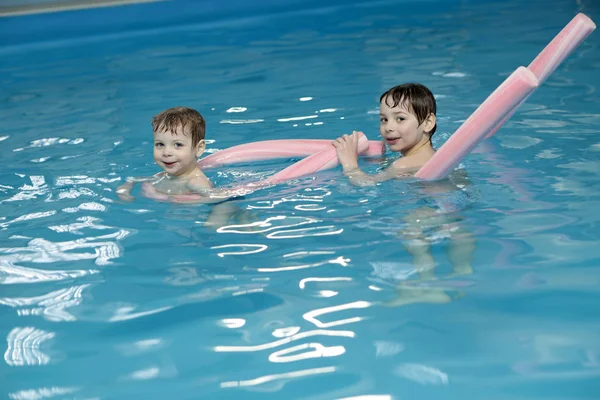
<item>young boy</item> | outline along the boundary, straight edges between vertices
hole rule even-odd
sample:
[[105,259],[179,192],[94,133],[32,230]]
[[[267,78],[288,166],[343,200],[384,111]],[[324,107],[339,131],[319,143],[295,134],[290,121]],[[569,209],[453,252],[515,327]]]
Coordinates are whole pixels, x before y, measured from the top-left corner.
[[[422,84],[408,83],[391,88],[380,96],[380,133],[391,151],[399,152],[403,155],[384,171],[376,175],[368,175],[359,168],[357,150],[358,136],[356,131],[351,135],[345,135],[332,142],[337,151],[338,159],[351,183],[358,186],[370,186],[389,179],[412,177],[434,154],[431,138],[436,130],[436,101],[431,91]],[[406,248],[413,258],[413,263],[424,280],[435,279],[434,270],[435,262],[430,252],[430,243],[449,236],[451,240],[447,253],[455,274],[472,274],[471,259],[475,247],[472,235],[459,226],[457,220],[448,215],[454,210],[443,207],[421,207],[403,218],[406,228],[402,233]],[[438,289],[413,289],[405,286],[399,288],[401,297],[393,303],[402,304],[418,301],[441,302],[450,301],[450,296]],[[465,179],[457,176],[459,182],[435,182],[423,186],[430,194],[453,191],[467,183]]]
[[204,119],[198,111],[185,107],[175,107],[166,110],[153,117],[152,123],[154,140],[154,161],[164,170],[152,177],[131,178],[117,189],[117,194],[122,201],[132,201],[131,191],[136,182],[143,182],[145,191],[153,197],[169,200],[169,196],[190,194],[199,195],[193,202],[202,203],[219,203],[239,194],[230,190],[216,189],[197,164],[197,160],[205,150],[205,136],[206,124]]
[[351,135],[345,135],[332,142],[337,151],[338,159],[343,168],[344,174],[349,177],[350,181],[357,186],[368,186],[390,179],[405,176],[411,176],[432,157],[435,151],[432,146],[431,138],[437,129],[436,118],[436,101],[430,90],[423,85],[415,83],[408,83],[391,88],[380,97],[380,134],[391,151],[400,152],[402,156],[383,172],[377,175],[371,176],[365,173],[359,168],[357,151],[358,135],[356,131]]

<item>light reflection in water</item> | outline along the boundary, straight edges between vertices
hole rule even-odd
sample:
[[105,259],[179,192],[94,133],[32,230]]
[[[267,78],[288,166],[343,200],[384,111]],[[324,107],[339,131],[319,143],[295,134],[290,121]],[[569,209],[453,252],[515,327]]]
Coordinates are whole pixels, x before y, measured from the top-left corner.
[[[54,242],[41,238],[30,239],[26,247],[12,247],[0,248],[0,271],[9,275],[4,280],[5,284],[19,278],[12,275],[24,275],[14,270],[14,262],[50,263],[60,261],[72,261],[93,259],[96,265],[105,265],[110,264],[112,259],[121,257],[121,248],[117,242],[131,235],[132,231],[124,229],[120,229],[115,232],[95,237],[85,237],[63,242]],[[82,229],[110,229],[110,227],[97,224],[98,218],[82,217],[75,222],[67,225],[49,226],[48,228],[56,232],[62,233],[66,232],[80,234]],[[56,275],[57,271],[40,271],[39,275]],[[79,274],[83,275],[98,272],[90,270]],[[93,252],[81,252],[82,249],[91,249]],[[31,270],[20,266],[16,269]],[[13,239],[23,238],[14,236]]]
[[[276,217],[270,217],[263,221],[252,222],[248,224],[228,225],[217,228],[217,232],[222,233],[255,234],[268,232],[279,229],[295,227],[303,225],[316,223],[321,221],[316,219],[303,217],[274,216]],[[278,221],[286,221],[289,223],[281,225],[275,224],[272,223]],[[300,220],[294,224],[293,220]]]
[[153,379],[159,376],[161,370],[157,367],[151,367],[141,370],[136,371],[132,373],[131,372],[130,378],[134,380],[146,380]]
[[447,385],[449,382],[448,375],[436,368],[418,364],[410,364],[403,364],[396,368],[394,372],[397,375],[424,385],[426,384],[435,385]]
[[333,297],[339,294],[340,293],[335,291],[329,290],[322,290],[318,292],[321,297]]
[[[336,235],[340,234],[345,230],[342,228],[336,230],[334,225],[330,225],[326,226],[312,227],[307,228],[295,229],[288,230],[269,233],[266,238],[273,239],[291,239],[295,238],[316,237],[321,236]],[[295,234],[290,234],[291,232],[295,232]]]
[[[106,265],[111,263],[110,260],[120,257],[121,251],[119,245],[113,241],[99,242],[89,242],[99,238],[86,238],[63,242],[53,242],[43,239],[37,238],[30,241],[26,247],[0,248],[0,260],[6,262],[25,262],[50,263],[60,261],[73,261],[90,259],[94,259],[96,265]],[[75,250],[87,249],[92,248],[93,253],[69,252]]]
[[[290,202],[308,202],[321,203],[325,197],[329,196],[332,192],[324,188],[306,188],[304,192],[325,192],[321,195],[315,195],[313,196],[301,194],[295,194],[295,196],[290,198],[284,197],[278,200],[264,201],[260,201],[248,206],[249,209],[273,209],[277,206],[283,203]],[[300,205],[300,207],[311,207],[307,204],[303,204],[305,205]]]
[[[267,245],[257,244],[228,244],[226,245],[214,246],[210,249],[219,249],[240,247],[243,249],[236,252],[235,251],[225,252],[220,252],[216,254],[220,257],[223,257],[227,255],[241,255],[254,254],[259,253],[267,249],[268,247]],[[245,248],[249,248],[249,250],[243,250]]]
[[136,309],[132,305],[127,307],[121,307],[117,309],[112,317],[107,320],[110,322],[116,322],[134,319],[163,312],[171,309],[175,306],[167,306],[155,309],[133,313],[131,312]]
[[35,199],[37,196],[47,194],[49,190],[46,184],[43,176],[30,176],[31,185],[26,184],[20,187],[18,192],[10,198],[6,199],[0,200],[0,204],[5,202],[20,201],[24,200]]
[[250,289],[241,291],[237,291],[232,293],[232,296],[237,296],[249,294],[254,293],[263,292],[264,290],[264,288],[253,288],[255,289]]
[[292,327],[279,328],[274,330],[272,334],[275,337],[279,337],[279,338],[292,336],[296,334],[300,331],[301,328],[297,326],[290,326]]
[[310,115],[308,116],[291,117],[287,118],[280,118],[276,121],[281,122],[286,122],[303,120],[310,119],[318,118],[318,115]]
[[76,286],[55,291],[40,296],[32,297],[10,298],[0,298],[0,304],[6,305],[11,307],[18,308],[17,313],[22,316],[29,315],[43,315],[45,319],[52,321],[74,321],[77,319],[65,309],[80,305],[82,301],[82,291],[91,285],[86,284],[84,285]]
[[319,255],[326,255],[335,254],[335,252],[333,251],[297,251],[299,252],[289,253],[283,255],[283,258],[296,257],[302,256]]
[[234,329],[239,328],[244,326],[246,322],[244,319],[238,318],[226,318],[228,319],[223,319],[219,322],[221,326],[228,328]]
[[256,386],[273,381],[293,378],[297,378],[321,374],[331,373],[337,370],[335,367],[323,367],[321,368],[316,368],[296,371],[287,373],[267,375],[248,380],[223,382],[220,384],[221,388],[228,388],[241,387]]
[[314,277],[310,278],[306,278],[302,279],[299,283],[299,288],[304,289],[306,285],[306,283],[311,282],[323,282],[344,281],[352,281],[352,278],[348,277],[341,277],[323,278]]
[[197,269],[190,267],[174,267],[167,270],[171,272],[175,275],[164,278],[164,283],[175,286],[190,286],[199,284],[207,280],[203,277],[198,275]]
[[290,271],[304,269],[312,268],[322,266],[328,264],[336,264],[346,267],[349,260],[342,257],[337,258],[332,260],[327,260],[311,264],[305,264],[293,266],[289,266],[269,268],[258,268],[257,271],[260,272],[275,272]]
[[55,337],[54,332],[49,332],[31,327],[18,327],[11,330],[7,337],[7,349],[4,355],[4,359],[9,366],[23,366],[44,365],[50,363],[51,359],[48,355],[42,352],[40,348],[43,342],[47,341]]
[[13,400],[40,400],[45,398],[49,398],[64,395],[68,395],[76,392],[80,389],[76,387],[49,387],[25,390],[23,390],[9,394],[9,398]]
[[404,345],[400,343],[393,342],[387,341],[375,341],[374,344],[376,348],[376,357],[387,357],[396,355],[404,350]]
[[372,304],[365,301],[357,301],[351,303],[319,309],[308,312],[303,315],[304,319],[312,323],[316,326],[320,328],[327,328],[360,321],[365,318],[359,317],[354,317],[346,319],[334,321],[328,323],[324,323],[316,319],[315,317],[334,312],[350,309],[356,309],[369,308]]
[[14,219],[6,222],[0,223],[0,228],[4,229],[15,223],[48,217],[56,214],[57,212],[54,210],[50,210],[50,211],[25,214]]
[[[347,350],[342,346],[332,346],[328,347],[324,346],[319,343],[307,343],[276,351],[269,355],[269,361],[275,363],[281,363],[292,362],[315,358],[333,357],[342,355]],[[290,355],[288,354],[307,349],[311,349],[313,350],[298,354]]]
[[30,268],[17,265],[9,261],[5,261],[0,258],[0,284],[12,284],[35,283],[71,279],[99,273],[101,271],[95,270],[55,270],[51,271],[39,269]]
[[270,349],[293,342],[294,341],[309,337],[321,335],[335,337],[344,337],[351,338],[355,337],[355,333],[351,331],[321,330],[314,330],[301,333],[275,341],[259,345],[235,346],[215,346],[214,349],[217,352],[255,352]]

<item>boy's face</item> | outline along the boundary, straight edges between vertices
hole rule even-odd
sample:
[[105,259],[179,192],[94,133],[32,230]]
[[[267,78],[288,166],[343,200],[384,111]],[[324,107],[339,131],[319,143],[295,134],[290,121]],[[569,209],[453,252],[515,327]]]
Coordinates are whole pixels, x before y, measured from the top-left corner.
[[168,131],[164,132],[154,132],[154,159],[157,164],[170,175],[181,177],[191,173],[197,168],[197,159],[203,152],[205,147],[204,140],[200,141],[196,146],[192,146],[192,140],[191,135],[184,134],[183,130],[181,127],[175,132]]
[[435,116],[432,114],[424,121],[420,125],[417,118],[408,107],[408,104],[401,103],[394,107],[390,107],[389,103],[393,104],[392,100],[388,98],[384,98],[380,104],[380,133],[391,151],[404,153],[408,151],[416,145],[429,140],[429,133],[435,125]]

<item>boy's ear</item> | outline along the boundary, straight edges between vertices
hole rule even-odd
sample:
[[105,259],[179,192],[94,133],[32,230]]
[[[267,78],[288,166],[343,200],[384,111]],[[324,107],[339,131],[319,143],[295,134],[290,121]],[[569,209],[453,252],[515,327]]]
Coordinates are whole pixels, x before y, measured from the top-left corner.
[[423,131],[427,133],[431,132],[431,130],[435,127],[436,123],[436,118],[435,114],[431,113],[429,115],[424,122]]
[[202,155],[205,150],[206,145],[204,140],[205,139],[199,141],[199,142],[196,146],[196,156],[199,157]]

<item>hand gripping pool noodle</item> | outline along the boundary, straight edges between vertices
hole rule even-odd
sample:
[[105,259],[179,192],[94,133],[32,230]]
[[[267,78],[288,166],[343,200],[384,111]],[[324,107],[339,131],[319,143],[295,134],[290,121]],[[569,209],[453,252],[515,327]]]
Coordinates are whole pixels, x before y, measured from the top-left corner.
[[[318,171],[329,169],[338,165],[338,161],[336,149],[330,142],[322,150],[303,159],[266,179],[264,183],[273,184],[297,178]],[[358,146],[358,154],[367,152],[370,148],[368,139],[363,133],[359,133]]]
[[478,144],[506,115],[510,111],[538,87],[538,79],[531,71],[524,67],[519,67],[496,89],[454,133],[434,155],[415,175],[418,178],[426,180],[434,180],[443,178]]
[[[529,65],[528,68],[537,76],[540,86],[569,55],[596,29],[596,24],[584,14],[580,13],[572,19]],[[493,136],[527,99],[526,97],[523,101],[510,111],[507,115],[487,136],[487,138]]]
[[[198,162],[199,167],[203,169],[212,168],[229,164],[244,162],[248,162],[272,159],[298,157],[304,157],[312,155],[331,146],[332,140],[324,139],[285,139],[281,140],[273,140],[248,143],[235,146],[217,152],[202,159]],[[379,156],[383,154],[385,148],[383,141],[369,141],[367,149],[361,148],[359,154],[363,156]],[[317,172],[315,171],[309,171],[306,173]]]

